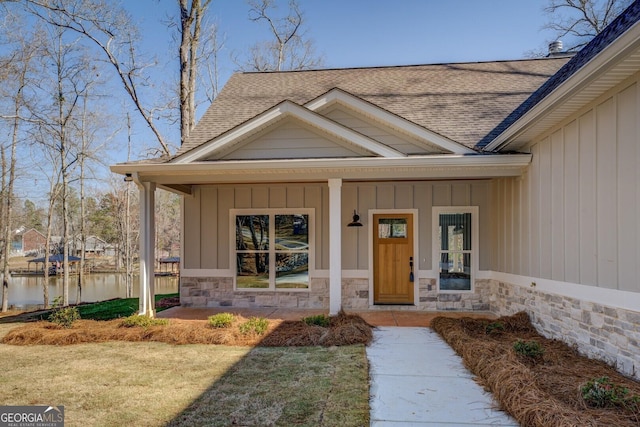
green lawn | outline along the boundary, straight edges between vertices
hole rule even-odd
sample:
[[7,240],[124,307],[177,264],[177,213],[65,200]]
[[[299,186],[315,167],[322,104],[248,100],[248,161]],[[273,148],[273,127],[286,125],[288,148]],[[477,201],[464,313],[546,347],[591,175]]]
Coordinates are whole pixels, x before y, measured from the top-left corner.
[[[138,312],[139,306],[139,298],[120,298],[111,300],[88,304],[82,304],[77,306],[81,319],[94,320],[108,320],[127,317]],[[163,298],[178,297],[179,293],[165,294],[155,295],[156,302]],[[37,318],[44,320],[48,319],[49,311],[38,313]],[[157,308],[156,311],[159,312],[167,308]]]

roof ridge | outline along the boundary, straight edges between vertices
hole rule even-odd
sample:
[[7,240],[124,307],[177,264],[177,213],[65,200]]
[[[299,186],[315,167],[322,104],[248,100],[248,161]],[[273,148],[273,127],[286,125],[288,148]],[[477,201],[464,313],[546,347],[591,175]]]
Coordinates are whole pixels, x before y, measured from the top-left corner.
[[478,61],[445,62],[414,64],[384,65],[374,66],[335,67],[299,70],[249,71],[242,71],[234,73],[236,75],[279,74],[298,73],[314,72],[335,71],[362,70],[385,69],[438,66],[455,65],[478,64],[490,64],[514,62],[539,61],[543,61],[565,59],[565,56],[554,56],[550,57],[528,58],[494,60]]

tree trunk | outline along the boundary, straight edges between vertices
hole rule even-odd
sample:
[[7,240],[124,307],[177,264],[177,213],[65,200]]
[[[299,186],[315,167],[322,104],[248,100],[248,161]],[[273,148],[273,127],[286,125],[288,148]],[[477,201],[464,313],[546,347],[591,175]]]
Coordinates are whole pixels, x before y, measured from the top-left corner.
[[52,224],[54,207],[56,196],[54,193],[56,186],[54,182],[52,182],[51,187],[48,215],[47,216],[47,228],[45,246],[43,274],[44,272],[43,285],[43,301],[45,309],[49,308],[49,291],[48,287],[49,281],[49,256],[51,249]]
[[180,113],[181,135],[181,144],[185,143],[195,125],[195,112],[196,108],[195,101],[197,70],[198,50],[201,36],[202,18],[211,0],[192,0],[189,7],[189,0],[179,0],[180,16],[180,32],[181,38],[179,47],[180,91]]
[[[7,173],[7,166],[5,152],[4,148],[0,146],[1,168],[2,173],[1,178],[2,186],[0,194],[0,201],[2,204],[0,207],[0,223],[4,224],[5,212],[7,210],[5,200],[7,197],[7,184],[5,180]],[[8,278],[5,274],[3,268],[2,281],[2,312],[8,311],[8,295],[9,287]],[[0,248],[0,254],[3,260],[8,259],[8,254],[3,254],[2,248]],[[3,227],[3,237],[5,233],[5,231]]]
[[[5,194],[6,201],[3,213],[4,232],[3,239],[5,244],[3,261],[2,300],[2,312],[8,311],[8,299],[10,272],[9,269],[9,259],[11,250],[12,236],[13,202],[16,162],[16,149],[18,141],[18,128],[19,124],[18,115],[20,106],[20,102],[23,86],[20,86],[18,93],[15,99],[14,110],[15,117],[13,124],[11,150],[9,163],[8,178]],[[5,160],[3,155],[3,177],[6,172]]]
[[[82,153],[80,161],[80,239],[80,256],[77,285],[76,305],[80,303],[82,299],[82,289],[84,281],[85,258],[86,246],[86,232],[85,209],[84,184],[84,155]],[[84,131],[82,137],[84,141]],[[84,146],[83,148],[83,152],[84,154]]]

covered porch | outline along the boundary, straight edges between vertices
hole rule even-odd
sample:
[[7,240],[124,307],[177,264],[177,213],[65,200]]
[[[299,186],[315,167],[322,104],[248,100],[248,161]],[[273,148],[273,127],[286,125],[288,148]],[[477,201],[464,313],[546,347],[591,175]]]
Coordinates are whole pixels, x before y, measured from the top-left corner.
[[[345,194],[345,185],[421,181],[440,182],[444,180],[483,180],[499,177],[518,177],[531,160],[531,156],[527,154],[495,155],[463,155],[457,154],[387,158],[266,160],[148,164],[125,164],[112,166],[113,171],[129,176],[139,186],[141,206],[140,259],[140,313],[155,316],[153,305],[154,291],[153,285],[155,258],[154,246],[155,236],[155,191],[159,188],[183,195],[184,205],[203,202],[200,194],[204,188],[237,186],[266,188],[299,184],[324,187],[323,204],[312,207],[317,212],[322,212],[325,231],[317,236],[323,246],[324,267],[313,271],[327,283],[327,295],[323,297],[329,314],[337,314],[344,306],[342,292],[345,280],[353,279],[353,270],[344,265],[345,245],[353,244],[351,236],[343,237],[344,229],[353,218],[354,204],[352,188]],[[188,260],[191,256],[183,251],[197,244],[201,238],[187,234],[183,240],[191,242],[182,249],[181,259],[186,260],[181,267],[181,278],[190,278],[197,282],[207,275],[225,280],[227,292],[248,292],[233,288],[235,272],[230,254],[226,254],[228,265],[215,268],[189,267]],[[238,196],[215,202],[206,201],[221,217],[238,208]],[[220,225],[218,239],[227,239],[228,228],[234,225],[226,220],[219,221]],[[358,210],[361,215],[374,211],[360,204]],[[215,249],[219,254],[229,249],[224,243]],[[371,268],[360,269],[357,275],[367,275]],[[194,219],[183,220],[183,232]],[[418,269],[415,280],[418,285],[421,273]],[[197,214],[198,223],[204,214]],[[312,308],[304,305],[298,308]]]

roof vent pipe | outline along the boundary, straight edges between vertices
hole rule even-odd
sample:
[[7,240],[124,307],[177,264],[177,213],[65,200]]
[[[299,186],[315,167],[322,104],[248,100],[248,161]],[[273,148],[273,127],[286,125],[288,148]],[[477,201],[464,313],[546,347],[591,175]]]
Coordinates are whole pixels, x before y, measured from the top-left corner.
[[550,43],[549,42],[548,49],[548,56],[552,56],[556,54],[562,53],[563,49],[563,44],[561,40],[557,40]]

